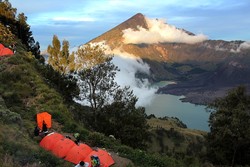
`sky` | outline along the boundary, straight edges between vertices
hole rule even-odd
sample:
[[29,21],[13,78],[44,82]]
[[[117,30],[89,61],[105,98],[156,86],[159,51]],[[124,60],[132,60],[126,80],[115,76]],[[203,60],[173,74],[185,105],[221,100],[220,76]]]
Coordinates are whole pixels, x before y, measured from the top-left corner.
[[173,25],[179,28],[183,28],[195,34],[204,34],[210,39],[218,40],[220,39],[229,41],[236,40],[250,41],[250,0],[163,0],[66,0],[45,0],[41,1],[27,0],[8,0],[12,5],[12,7],[17,8],[17,13],[24,13],[28,19],[27,21],[30,26],[33,33],[34,39],[40,43],[41,51],[45,50],[52,41],[53,35],[57,35],[61,41],[65,39],[69,41],[72,48],[83,44],[111,29],[121,23],[138,13],[141,13],[148,18],[155,18],[164,19],[168,24]]

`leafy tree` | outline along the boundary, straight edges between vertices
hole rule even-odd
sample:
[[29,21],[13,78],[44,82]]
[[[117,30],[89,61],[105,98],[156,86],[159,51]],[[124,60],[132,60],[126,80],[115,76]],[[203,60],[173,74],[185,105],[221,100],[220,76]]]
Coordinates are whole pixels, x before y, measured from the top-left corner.
[[41,59],[40,50],[40,46],[39,42],[37,42],[31,47],[31,51],[37,59]]
[[13,33],[12,35],[12,32],[8,29],[10,28],[5,27],[4,25],[0,23],[0,35],[1,33],[0,38],[0,43],[4,44],[5,46],[9,46],[15,42],[15,39],[14,41],[15,37]]
[[72,70],[73,72],[73,67],[69,67],[69,63],[70,65],[71,61],[74,62],[74,53],[70,54],[69,51],[69,43],[67,40],[63,40],[62,45],[62,49],[61,47],[61,43],[57,36],[55,34],[52,41],[52,45],[49,45],[47,51],[48,49],[49,57],[48,64],[50,65],[45,72],[45,74],[46,78],[50,79],[54,85],[61,93],[64,97],[66,101],[71,102],[72,102],[73,98],[74,97],[79,95],[79,90],[77,85],[76,78],[74,78],[71,72]]
[[13,32],[16,32],[16,22],[15,18],[16,12],[17,9],[13,8],[11,4],[8,0],[4,0],[6,1],[0,2],[0,42],[8,46],[12,45],[14,43],[15,35],[17,35]]
[[136,148],[142,148],[148,135],[147,130],[148,128],[146,118],[145,109],[142,107],[136,108],[135,106],[138,99],[137,98],[130,89],[129,87],[122,88],[114,81],[115,77],[118,67],[113,64],[111,55],[105,55],[104,49],[100,45],[94,46],[88,45],[81,48],[77,51],[77,55],[81,61],[79,61],[79,66],[81,63],[84,67],[76,66],[80,69],[79,74],[81,80],[80,85],[81,90],[80,99],[85,101],[89,104],[92,109],[93,113],[91,123],[95,130],[102,132],[108,135],[112,134],[117,138],[121,140],[122,143],[129,145]]
[[75,69],[76,71],[80,71],[85,69],[89,69],[95,66],[96,65],[103,63],[106,61],[108,61],[108,57],[113,57],[110,55],[105,55],[105,49],[100,45],[93,45],[87,44],[79,48],[78,49],[76,55],[77,53],[77,60],[78,60],[76,64],[75,65]]
[[74,54],[73,52],[70,56],[69,49],[69,42],[66,40],[65,39],[62,43],[62,51],[61,49],[61,45],[60,41],[56,35],[54,35],[53,38],[52,43],[52,47],[50,44],[47,49],[47,50],[50,55],[49,54],[49,58],[48,62],[53,68],[55,70],[63,74],[65,74],[69,72],[68,68],[69,62],[69,61],[74,62]]
[[59,67],[60,65],[59,60],[61,45],[59,40],[57,36],[55,34],[53,37],[52,43],[52,47],[50,44],[47,49],[47,50],[49,54],[48,64],[50,64],[53,68],[54,70],[59,71],[60,67]]
[[[78,57],[80,58],[83,66],[82,70],[80,70],[79,74],[81,81],[80,83],[81,93],[80,99],[85,101],[89,103],[94,112],[94,115],[96,115],[96,111],[100,109],[111,100],[110,98],[114,93],[115,90],[119,87],[114,80],[116,72],[119,68],[111,62],[113,57],[109,55],[105,55],[104,50],[100,46],[96,46],[92,47],[88,44],[85,48],[80,48],[77,52]],[[76,67],[81,69],[82,67]]]
[[4,23],[5,27],[7,25],[13,24],[14,23],[17,9],[12,7],[11,3],[7,0],[2,1],[4,2],[0,2],[0,19],[3,25]]
[[133,93],[128,86],[122,89],[120,88],[115,91],[113,99],[114,100],[110,105],[106,105],[98,115],[98,130],[108,135],[113,134],[115,138],[120,139],[122,143],[126,144],[134,148],[142,148],[146,147],[145,142],[148,136],[148,127],[146,119],[145,108],[141,107],[136,108],[135,105],[138,99]]
[[246,88],[242,86],[240,86],[228,92],[227,96],[223,98],[215,100],[209,107],[212,111],[209,120],[210,131],[207,136],[208,146],[208,156],[211,161],[216,164],[223,165],[229,165],[233,166],[237,164],[238,165],[249,165],[250,163],[250,108],[250,96],[247,95]]

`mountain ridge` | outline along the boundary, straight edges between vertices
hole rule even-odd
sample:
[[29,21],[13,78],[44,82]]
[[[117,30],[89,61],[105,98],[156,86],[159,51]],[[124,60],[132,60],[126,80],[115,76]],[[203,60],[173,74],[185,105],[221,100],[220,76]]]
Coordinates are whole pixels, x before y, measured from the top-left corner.
[[[140,31],[139,27],[145,29],[145,32],[149,31],[149,27],[147,20],[143,14],[138,13],[122,23],[90,41],[91,42],[100,42],[105,41],[105,44],[109,46],[111,50],[119,49],[122,52],[128,53],[136,57],[141,59],[149,65],[151,74],[147,77],[153,82],[156,82],[164,80],[173,80],[178,82],[178,84],[169,86],[162,88],[157,92],[164,93],[179,94],[178,88],[186,88],[182,95],[186,95],[193,91],[199,94],[204,91],[216,91],[217,88],[223,90],[227,87],[231,88],[240,84],[249,85],[250,81],[249,77],[250,75],[250,69],[244,64],[249,61],[248,55],[250,54],[250,50],[247,48],[240,47],[246,42],[238,40],[233,41],[213,40],[208,39],[201,42],[190,44],[182,42],[172,42],[144,43],[135,44],[129,43],[124,43],[124,30],[131,29],[134,31]],[[191,36],[196,35],[191,32],[180,28],[175,28]],[[239,80],[238,77],[240,73],[246,75],[246,79]],[[233,62],[238,66],[229,66],[229,62]],[[199,83],[203,83],[202,85],[193,85],[198,79]],[[201,103],[198,99],[190,102],[194,103],[198,102]],[[196,89],[195,86],[197,86],[201,89]],[[206,78],[212,78],[210,80]]]

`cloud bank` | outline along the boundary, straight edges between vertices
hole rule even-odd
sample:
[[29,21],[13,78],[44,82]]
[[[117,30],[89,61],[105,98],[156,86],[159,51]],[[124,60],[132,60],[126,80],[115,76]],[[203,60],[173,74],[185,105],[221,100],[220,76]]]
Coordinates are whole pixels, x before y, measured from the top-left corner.
[[145,63],[139,58],[133,55],[123,51],[119,48],[116,48],[112,50],[110,48],[106,43],[105,41],[95,43],[91,43],[92,46],[98,45],[105,49],[105,54],[114,54],[113,63],[121,70],[117,72],[115,80],[118,84],[119,85],[123,87],[126,86],[130,86],[131,90],[133,90],[133,92],[138,98],[137,106],[144,106],[150,105],[151,102],[155,96],[154,95],[157,90],[157,88],[153,87],[151,87],[151,85],[147,79],[140,79],[136,78],[136,73],[138,72],[146,74],[150,74],[150,69],[149,65]]
[[246,49],[250,49],[250,41],[246,41],[242,43],[241,43],[237,49],[236,50],[232,49],[229,51],[236,53],[241,52],[241,51]]
[[174,25],[165,24],[165,20],[161,19],[153,19],[145,18],[149,28],[148,30],[142,27],[138,27],[139,30],[134,30],[130,28],[128,29],[123,30],[124,43],[130,43],[135,44],[146,43],[150,44],[155,43],[173,42],[178,43],[185,43],[192,44],[200,42],[207,40],[207,36],[206,36],[202,34],[194,35],[190,35],[186,32],[173,26]]
[[150,104],[154,97],[155,92],[158,90],[155,88],[150,87],[150,84],[147,79],[139,79],[135,77],[135,75],[138,71],[144,73],[149,73],[149,66],[143,62],[142,63],[142,59],[126,58],[123,56],[114,56],[113,61],[113,63],[121,70],[117,72],[116,77],[115,79],[118,84],[123,87],[126,86],[130,86],[130,87],[133,91],[134,94],[138,97],[138,101],[136,105],[137,106],[144,106],[150,105]]
[[[149,69],[150,69],[149,65],[145,63],[139,58],[133,55],[126,52],[124,52],[118,48],[111,50],[109,46],[108,45],[107,46],[105,41],[100,41],[102,42],[93,43],[89,43],[93,46],[98,45],[105,49],[105,54],[113,54],[114,56],[113,60],[112,61],[117,67],[118,65],[119,70],[116,74],[115,80],[120,87],[130,86],[130,89],[134,91],[133,92],[136,97],[138,97],[138,102],[137,100],[136,107],[141,106],[145,107],[151,104],[152,101],[155,97],[155,93],[158,89],[156,87],[152,87],[148,80],[149,79],[140,79],[136,78],[136,73],[138,72],[148,74],[150,73]],[[76,99],[73,99],[80,104],[89,105],[87,101],[80,101]],[[82,80],[78,79],[78,85],[80,85]],[[85,46],[80,46],[83,47]]]

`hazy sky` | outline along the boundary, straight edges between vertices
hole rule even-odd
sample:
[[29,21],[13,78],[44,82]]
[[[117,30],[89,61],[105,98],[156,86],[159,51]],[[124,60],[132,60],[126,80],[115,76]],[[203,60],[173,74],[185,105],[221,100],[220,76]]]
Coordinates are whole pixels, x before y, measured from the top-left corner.
[[179,28],[183,28],[196,34],[205,34],[210,39],[237,40],[241,40],[250,41],[250,0],[66,0],[44,0],[40,1],[32,0],[9,0],[13,7],[17,8],[19,13],[23,12],[28,18],[28,22],[31,26],[31,30],[33,33],[35,40],[40,42],[41,50],[45,50],[51,42],[54,34],[58,36],[60,40],[65,39],[69,41],[72,47],[83,44],[107,31],[138,13],[142,13],[149,18],[161,18],[166,20],[166,22]]

